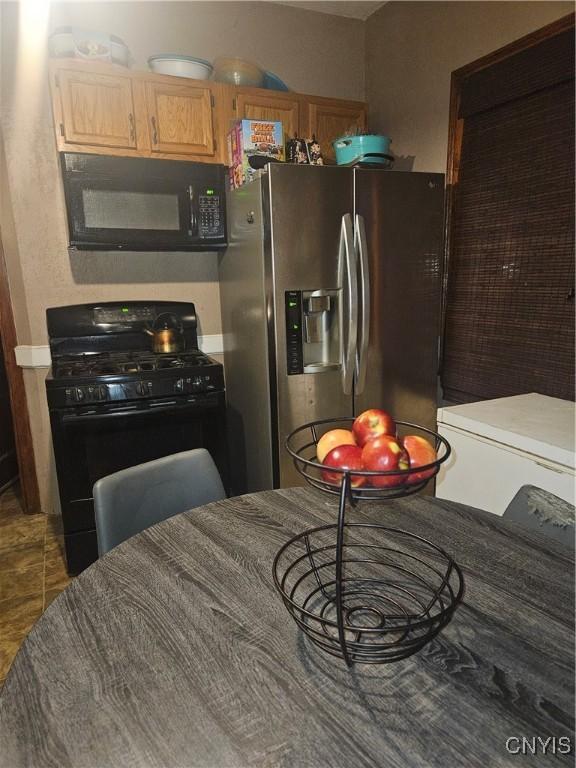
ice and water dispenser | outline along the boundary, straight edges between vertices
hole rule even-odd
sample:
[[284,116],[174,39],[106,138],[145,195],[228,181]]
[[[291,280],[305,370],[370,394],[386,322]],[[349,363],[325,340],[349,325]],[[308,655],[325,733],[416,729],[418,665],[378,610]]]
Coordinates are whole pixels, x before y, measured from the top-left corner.
[[307,291],[286,291],[285,298],[287,341],[287,374],[318,373],[339,368],[341,360],[339,306],[340,290],[309,290]]

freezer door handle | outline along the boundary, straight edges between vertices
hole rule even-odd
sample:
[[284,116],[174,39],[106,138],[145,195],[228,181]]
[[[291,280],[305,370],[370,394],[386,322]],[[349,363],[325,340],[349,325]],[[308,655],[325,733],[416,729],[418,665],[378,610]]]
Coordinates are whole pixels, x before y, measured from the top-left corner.
[[358,299],[356,256],[351,215],[347,213],[342,217],[340,234],[338,267],[339,275],[339,287],[341,291],[341,296],[339,317],[340,321],[340,337],[342,368],[342,386],[344,394],[351,394],[353,384],[357,334]]
[[359,293],[360,297],[359,324],[359,333],[356,360],[355,393],[361,395],[365,386],[367,372],[370,326],[370,281],[366,233],[364,217],[356,214],[355,221],[354,243],[359,265]]

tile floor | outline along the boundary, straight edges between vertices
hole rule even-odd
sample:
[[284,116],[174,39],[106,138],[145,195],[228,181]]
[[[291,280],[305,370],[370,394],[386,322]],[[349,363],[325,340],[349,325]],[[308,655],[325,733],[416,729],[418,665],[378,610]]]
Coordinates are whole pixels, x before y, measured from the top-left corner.
[[61,521],[58,516],[36,515],[25,515],[22,510],[16,489],[11,488],[0,495],[0,687],[21,644],[35,622],[50,603],[70,582],[65,567]]

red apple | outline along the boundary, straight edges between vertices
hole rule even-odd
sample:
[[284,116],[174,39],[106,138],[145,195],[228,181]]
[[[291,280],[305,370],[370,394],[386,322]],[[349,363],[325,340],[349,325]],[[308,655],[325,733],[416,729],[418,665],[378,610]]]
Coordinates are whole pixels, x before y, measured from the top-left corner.
[[[364,470],[362,459],[362,450],[359,446],[345,445],[341,445],[331,450],[324,459],[323,465],[327,467],[350,470]],[[321,475],[323,480],[328,483],[340,486],[343,482],[344,474],[339,472],[322,471]],[[351,475],[351,487],[357,488],[365,484],[366,480],[365,476]]]
[[397,474],[368,476],[368,481],[373,487],[384,488],[405,484],[407,477],[407,471],[410,465],[408,453],[399,443],[393,435],[383,435],[366,443],[362,451],[362,458],[365,469],[371,471],[386,472],[398,470]]
[[356,418],[353,424],[352,429],[358,445],[363,446],[369,441],[377,438],[383,435],[396,435],[396,425],[394,420],[391,415],[382,410],[376,409],[370,409],[365,411]]
[[325,433],[318,441],[316,449],[317,457],[320,462],[323,462],[325,457],[332,449],[342,445],[349,445],[356,446],[356,441],[353,434],[350,430],[340,429],[334,429]]
[[[410,466],[411,470],[420,467],[428,465],[436,461],[437,457],[436,451],[427,439],[421,436],[413,435],[409,435],[402,438],[402,443],[409,455]],[[410,472],[407,480],[409,484],[414,484],[422,482],[434,476],[436,470],[433,468],[420,472]]]

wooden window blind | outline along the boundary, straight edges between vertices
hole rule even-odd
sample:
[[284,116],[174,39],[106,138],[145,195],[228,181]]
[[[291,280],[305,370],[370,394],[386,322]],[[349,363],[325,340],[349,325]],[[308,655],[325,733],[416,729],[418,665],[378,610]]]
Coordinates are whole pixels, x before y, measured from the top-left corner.
[[553,36],[461,79],[458,103],[459,149],[458,177],[450,195],[449,238],[442,373],[445,400],[453,402],[467,402],[533,392],[574,400],[574,29]]

